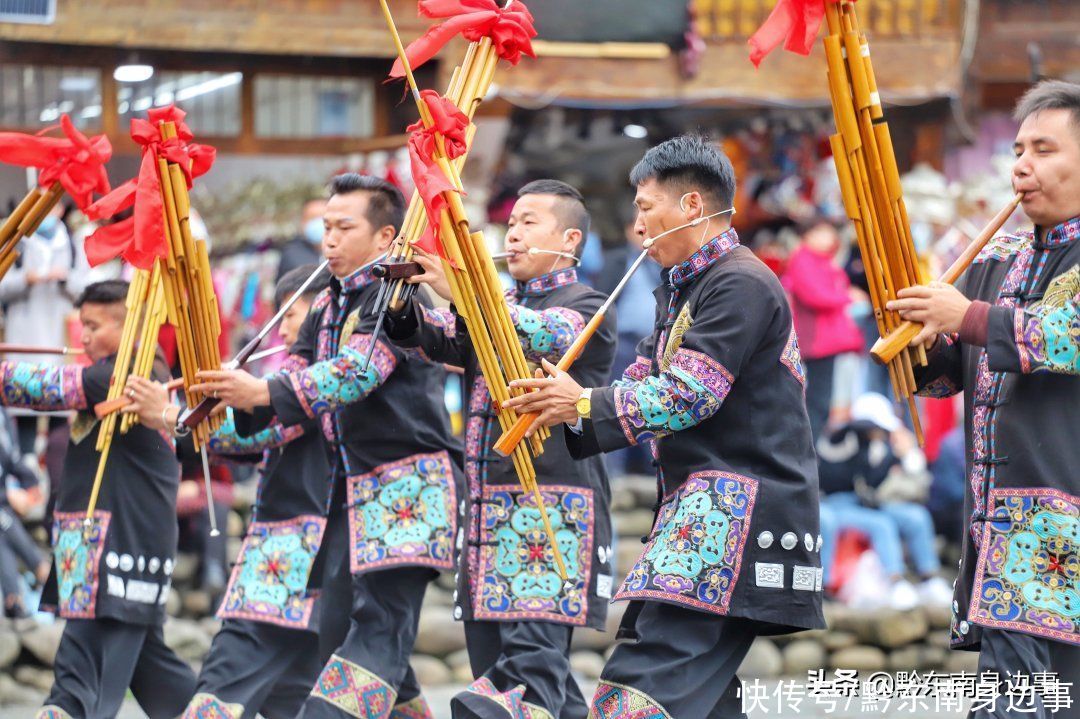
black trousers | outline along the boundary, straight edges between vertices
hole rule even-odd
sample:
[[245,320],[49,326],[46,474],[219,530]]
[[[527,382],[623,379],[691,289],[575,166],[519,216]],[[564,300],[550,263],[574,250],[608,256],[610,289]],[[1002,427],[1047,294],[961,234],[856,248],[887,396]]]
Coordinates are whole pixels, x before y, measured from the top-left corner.
[[227,619],[215,637],[198,679],[197,693],[188,706],[185,718],[207,716],[211,707],[233,705],[219,715],[232,715],[250,719],[258,713],[269,719],[291,719],[296,716],[309,694],[322,666],[318,653],[318,641],[316,633],[243,619]]
[[131,625],[112,619],[69,619],[65,626],[54,664],[55,681],[45,705],[58,707],[75,719],[112,719],[119,711],[128,687],[149,719],[170,719],[182,713],[195,691],[196,677],[190,667],[165,645],[161,626]]
[[625,631],[633,622],[634,641],[618,644],[603,670],[592,705],[595,716],[601,719],[625,719],[649,708],[662,709],[673,719],[745,719],[739,691],[740,685],[736,672],[757,634],[756,623],[746,620],[714,616],[676,605],[651,601],[630,603],[623,626]]
[[406,567],[369,572],[355,576],[351,574],[346,514],[330,513],[324,537],[324,554],[321,558],[321,581],[319,650],[324,666],[299,716],[305,718],[382,717],[386,708],[407,703],[420,697],[420,689],[409,663],[417,631],[421,606],[427,585],[437,574],[434,570],[421,567]]
[[[1011,719],[1024,716],[1029,719],[1077,719],[1080,715],[1080,647],[1023,633],[983,627],[978,668],[980,676],[985,672],[996,672],[1001,680],[997,699],[993,707],[981,707],[970,712],[969,719]],[[1065,708],[1067,702],[1049,703],[1037,692],[1024,693],[1015,689],[1025,682],[1030,686],[1035,684],[1033,675],[1039,672],[1054,673],[1060,686],[1071,682],[1069,687],[1062,687],[1062,692],[1068,692],[1073,706]],[[1015,688],[1010,691],[1010,678]],[[1010,696],[1013,704],[1010,709]]]
[[470,689],[459,693],[450,700],[453,719],[504,719],[508,710],[482,692],[491,690],[505,695],[523,686],[523,695],[503,698],[508,701],[518,700],[541,707],[559,719],[586,719],[588,707],[570,670],[569,655],[573,627],[554,623],[534,621],[506,622],[469,621],[465,623],[466,642],[473,676],[477,680]]

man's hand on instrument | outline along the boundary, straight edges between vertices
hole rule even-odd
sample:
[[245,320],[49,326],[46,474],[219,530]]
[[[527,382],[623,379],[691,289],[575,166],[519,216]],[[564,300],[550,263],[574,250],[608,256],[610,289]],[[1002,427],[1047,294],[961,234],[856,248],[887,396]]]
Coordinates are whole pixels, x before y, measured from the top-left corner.
[[520,414],[535,413],[539,415],[526,432],[526,437],[531,437],[539,426],[554,426],[561,423],[574,424],[578,419],[576,404],[582,393],[583,389],[569,374],[556,368],[556,366],[545,359],[542,363],[542,370],[538,369],[535,378],[516,380],[510,383],[510,388],[522,388],[533,390],[503,403],[504,408],[513,408]]
[[137,414],[141,424],[152,429],[169,431],[173,428],[164,424],[167,420],[162,417],[171,405],[167,388],[163,383],[155,382],[139,376],[129,376],[123,394],[130,399],[131,403],[121,409],[122,413]]
[[959,332],[964,316],[971,303],[960,291],[950,284],[935,281],[925,286],[920,285],[902,289],[898,293],[899,299],[887,303],[887,310],[898,311],[903,319],[923,324],[923,329],[910,341],[910,346],[924,345],[934,339],[941,333],[954,333]]
[[414,253],[412,259],[422,266],[424,270],[423,274],[413,276],[406,279],[409,284],[426,284],[440,297],[448,301],[452,301],[452,294],[449,282],[446,276],[441,258],[437,256],[426,253],[418,248],[414,248]]
[[249,411],[257,407],[270,405],[269,383],[242,370],[218,370],[216,371],[201,371],[196,376],[200,383],[190,387],[191,391],[203,394],[205,396],[219,399],[221,403],[238,409]]

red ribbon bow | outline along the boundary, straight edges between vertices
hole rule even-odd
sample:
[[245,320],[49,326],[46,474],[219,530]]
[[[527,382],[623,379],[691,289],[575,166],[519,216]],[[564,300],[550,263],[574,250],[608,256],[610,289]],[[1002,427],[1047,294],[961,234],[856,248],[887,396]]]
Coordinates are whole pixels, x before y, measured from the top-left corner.
[[[493,0],[419,0],[419,14],[424,17],[435,19],[447,18],[445,22],[430,28],[418,39],[409,44],[406,51],[410,66],[414,69],[431,59],[450,39],[459,34],[470,42],[475,42],[484,37],[489,37],[498,56],[515,66],[523,55],[536,58],[530,40],[537,35],[532,14],[520,0],[516,0],[507,8],[502,8]],[[405,74],[400,59],[394,65],[390,74],[390,78],[399,78]]]
[[[215,148],[190,142],[194,136],[183,120],[185,113],[174,105],[149,110],[149,120],[133,119],[131,123],[131,136],[143,148],[142,159],[138,176],[126,182],[86,209],[86,214],[90,220],[99,220],[113,216],[134,205],[133,217],[99,228],[85,241],[85,252],[90,265],[95,266],[118,256],[138,268],[150,270],[155,259],[164,258],[167,253],[165,234],[162,193],[158,165],[159,156],[181,167],[189,190],[194,179],[209,170],[216,156]],[[174,122],[177,135],[167,140],[161,138],[159,126],[164,122]]]
[[58,181],[78,207],[84,211],[91,204],[93,193],[105,194],[111,190],[104,165],[111,159],[112,147],[106,136],[100,134],[90,139],[76,128],[68,115],[64,114],[60,119],[59,126],[66,137],[47,137],[43,135],[56,127],[47,128],[37,135],[9,132],[0,133],[0,161],[25,167],[37,167],[40,171],[38,182],[41,187],[46,187]]
[[446,257],[437,239],[439,219],[447,205],[443,193],[457,190],[435,161],[438,137],[442,138],[447,159],[453,160],[467,152],[467,131],[470,123],[468,117],[457,108],[450,100],[431,90],[425,90],[419,93],[432,118],[432,126],[427,129],[420,120],[407,128],[410,133],[408,146],[413,182],[424,203],[428,218],[428,228],[416,244],[426,252]]
[[756,32],[749,39],[750,59],[757,68],[765,56],[783,42],[785,49],[808,56],[825,15],[825,2],[838,2],[838,0],[778,0],[770,15]]

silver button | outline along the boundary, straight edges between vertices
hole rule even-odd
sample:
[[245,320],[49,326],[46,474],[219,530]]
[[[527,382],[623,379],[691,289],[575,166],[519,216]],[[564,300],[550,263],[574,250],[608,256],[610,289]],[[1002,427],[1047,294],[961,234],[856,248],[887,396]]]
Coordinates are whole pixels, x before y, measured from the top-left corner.
[[958,613],[958,602],[954,599],[952,603],[952,608],[954,613]]
[[460,620],[463,614],[463,612],[460,606],[455,606],[454,611],[454,619]]
[[813,536],[809,533],[804,534],[804,546],[807,552],[812,551],[814,546],[814,541]]
[[798,538],[794,532],[786,532],[781,538],[781,546],[786,550],[791,550],[798,544]]
[[817,537],[816,541],[815,550],[816,551],[820,552],[822,545],[823,540],[821,535],[819,534]]
[[769,548],[772,544],[774,540],[773,534],[769,531],[762,531],[757,538],[758,545],[763,549]]
[[968,621],[961,621],[959,625],[959,629],[961,634],[966,635],[969,631],[970,627]]

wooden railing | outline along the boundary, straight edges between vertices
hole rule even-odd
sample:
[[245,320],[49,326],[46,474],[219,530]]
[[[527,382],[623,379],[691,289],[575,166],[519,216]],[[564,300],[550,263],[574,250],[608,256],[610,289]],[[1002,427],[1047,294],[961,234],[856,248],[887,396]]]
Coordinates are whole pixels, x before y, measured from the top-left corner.
[[[881,38],[903,38],[957,33],[961,26],[964,0],[871,0],[858,10],[865,29],[870,36]],[[693,0],[699,31],[707,41],[745,41],[761,24],[772,10],[776,0]]]

